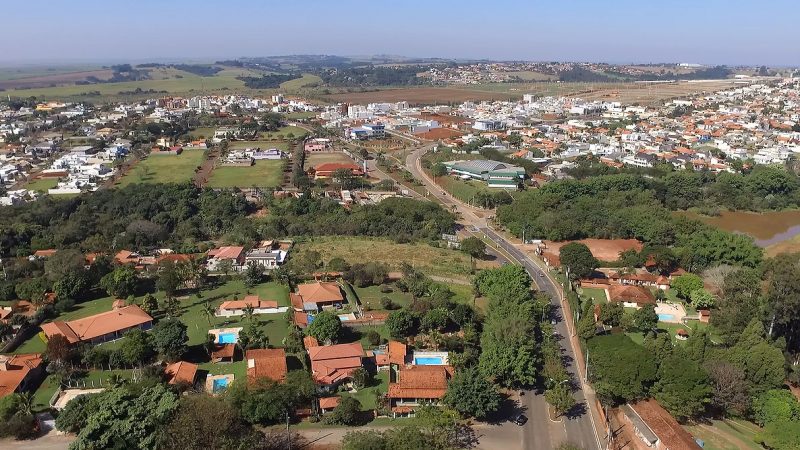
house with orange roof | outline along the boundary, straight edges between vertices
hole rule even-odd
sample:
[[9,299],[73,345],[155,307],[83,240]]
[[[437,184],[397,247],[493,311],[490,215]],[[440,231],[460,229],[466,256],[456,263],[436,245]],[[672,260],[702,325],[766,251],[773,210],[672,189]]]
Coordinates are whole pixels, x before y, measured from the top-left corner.
[[334,396],[330,397],[325,397],[319,398],[319,409],[322,414],[328,413],[332,411],[339,405],[341,398],[340,396]]
[[114,261],[119,264],[125,265],[130,264],[138,265],[141,257],[139,254],[128,250],[120,250],[114,257]]
[[421,365],[402,366],[390,371],[390,381],[387,394],[390,403],[390,407],[393,417],[402,417],[413,416],[415,409],[423,405],[436,404],[440,402],[445,395],[449,381],[453,375],[453,368],[449,366]]
[[65,337],[72,344],[83,342],[95,344],[111,341],[121,338],[128,331],[135,328],[149,330],[152,326],[153,318],[136,305],[132,305],[70,321],[54,321],[40,325],[47,338],[60,334]]
[[251,349],[246,351],[245,356],[247,363],[247,374],[248,384],[252,385],[257,383],[261,379],[265,379],[277,382],[281,382],[285,381],[287,371],[287,364],[286,355],[284,349],[280,348],[276,349]]
[[244,315],[247,308],[253,308],[253,314],[261,314],[284,313],[288,309],[287,307],[279,308],[277,300],[261,300],[258,295],[248,295],[242,300],[226,300],[218,307],[215,313],[216,317],[231,317]]
[[631,285],[613,285],[608,288],[609,303],[622,303],[624,307],[640,308],[648,304],[655,304],[656,302],[654,295],[646,287]]
[[356,164],[340,163],[322,163],[315,166],[310,170],[310,174],[313,175],[314,180],[325,179],[331,178],[337,170],[349,170],[352,174],[354,176],[360,177],[365,175],[362,167]]
[[223,261],[229,261],[231,265],[231,270],[236,271],[241,271],[243,268],[245,251],[244,253],[244,247],[238,246],[224,246],[207,251],[208,260],[206,264],[209,271],[214,272],[220,271],[223,263]]
[[311,364],[312,376],[316,383],[326,389],[332,388],[350,379],[352,372],[356,369],[362,367],[362,359],[365,355],[363,348],[359,342],[331,345],[323,346],[313,346],[307,349]]
[[179,361],[172,364],[167,365],[165,369],[165,373],[169,378],[168,384],[172,385],[181,384],[192,386],[197,382],[197,375],[198,365],[184,361]]
[[236,354],[236,344],[228,343],[230,344],[213,344],[210,354],[210,358],[212,362],[233,362],[235,358]]
[[33,253],[33,257],[36,259],[42,259],[47,258],[54,255],[57,251],[56,249],[46,249],[42,250],[38,250]]
[[42,362],[42,355],[37,353],[30,354],[0,355],[0,398],[4,397],[10,394],[33,390],[37,387],[41,381],[44,374]]
[[671,414],[664,409],[655,399],[648,399],[624,405],[621,408],[625,419],[632,427],[637,437],[642,440],[646,447],[658,450],[698,450],[702,449],[689,432],[680,425]]
[[314,281],[316,282],[302,284],[297,287],[297,293],[289,296],[293,307],[297,311],[311,311],[313,312],[320,311],[325,307],[330,307],[340,305],[344,302],[344,297],[338,284],[334,282],[330,282]]

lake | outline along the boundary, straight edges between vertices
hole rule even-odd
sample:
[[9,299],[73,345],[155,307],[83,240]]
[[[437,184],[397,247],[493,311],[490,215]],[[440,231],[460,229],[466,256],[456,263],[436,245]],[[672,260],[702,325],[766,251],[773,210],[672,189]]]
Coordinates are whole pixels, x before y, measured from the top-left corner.
[[759,213],[738,211],[734,212],[726,211],[717,216],[705,216],[690,212],[681,212],[685,216],[696,219],[724,230],[748,235],[754,238],[756,244],[761,247],[768,247],[791,239],[800,234],[800,210],[784,210]]

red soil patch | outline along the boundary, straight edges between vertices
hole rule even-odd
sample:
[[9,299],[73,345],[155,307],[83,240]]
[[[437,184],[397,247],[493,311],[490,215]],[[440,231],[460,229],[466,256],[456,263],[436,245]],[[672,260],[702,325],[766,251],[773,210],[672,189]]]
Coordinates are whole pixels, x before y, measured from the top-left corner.
[[548,252],[558,255],[561,247],[572,242],[578,242],[586,245],[598,260],[610,262],[617,261],[621,253],[630,249],[634,249],[638,252],[642,250],[643,244],[639,241],[635,239],[584,239],[577,241],[563,241],[559,242],[549,241],[543,241],[546,246]]

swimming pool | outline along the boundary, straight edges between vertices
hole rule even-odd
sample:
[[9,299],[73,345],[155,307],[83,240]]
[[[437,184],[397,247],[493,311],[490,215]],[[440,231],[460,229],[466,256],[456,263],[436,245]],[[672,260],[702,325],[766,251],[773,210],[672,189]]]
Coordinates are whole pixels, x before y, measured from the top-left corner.
[[220,333],[217,339],[217,343],[224,344],[232,344],[237,342],[237,335],[234,333]]
[[444,362],[442,357],[414,357],[414,365],[443,365]]
[[214,379],[212,382],[212,389],[213,393],[217,393],[221,391],[226,389],[228,385],[228,379],[226,378],[220,378],[218,379]]
[[659,321],[671,322],[675,322],[675,316],[672,314],[664,313],[658,313]]

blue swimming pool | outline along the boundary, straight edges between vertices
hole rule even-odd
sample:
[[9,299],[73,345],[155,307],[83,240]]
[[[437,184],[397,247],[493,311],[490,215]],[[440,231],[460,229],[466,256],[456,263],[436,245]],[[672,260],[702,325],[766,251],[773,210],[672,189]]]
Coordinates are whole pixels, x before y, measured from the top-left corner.
[[212,382],[212,389],[213,393],[217,393],[223,390],[225,390],[228,386],[228,379],[226,378],[221,378],[219,379],[214,379]]
[[675,320],[675,316],[671,314],[665,313],[658,313],[659,321],[674,322]]
[[222,333],[218,335],[217,343],[224,344],[233,344],[237,342],[237,335],[234,333]]
[[415,357],[414,360],[415,365],[443,365],[444,363],[442,357]]

